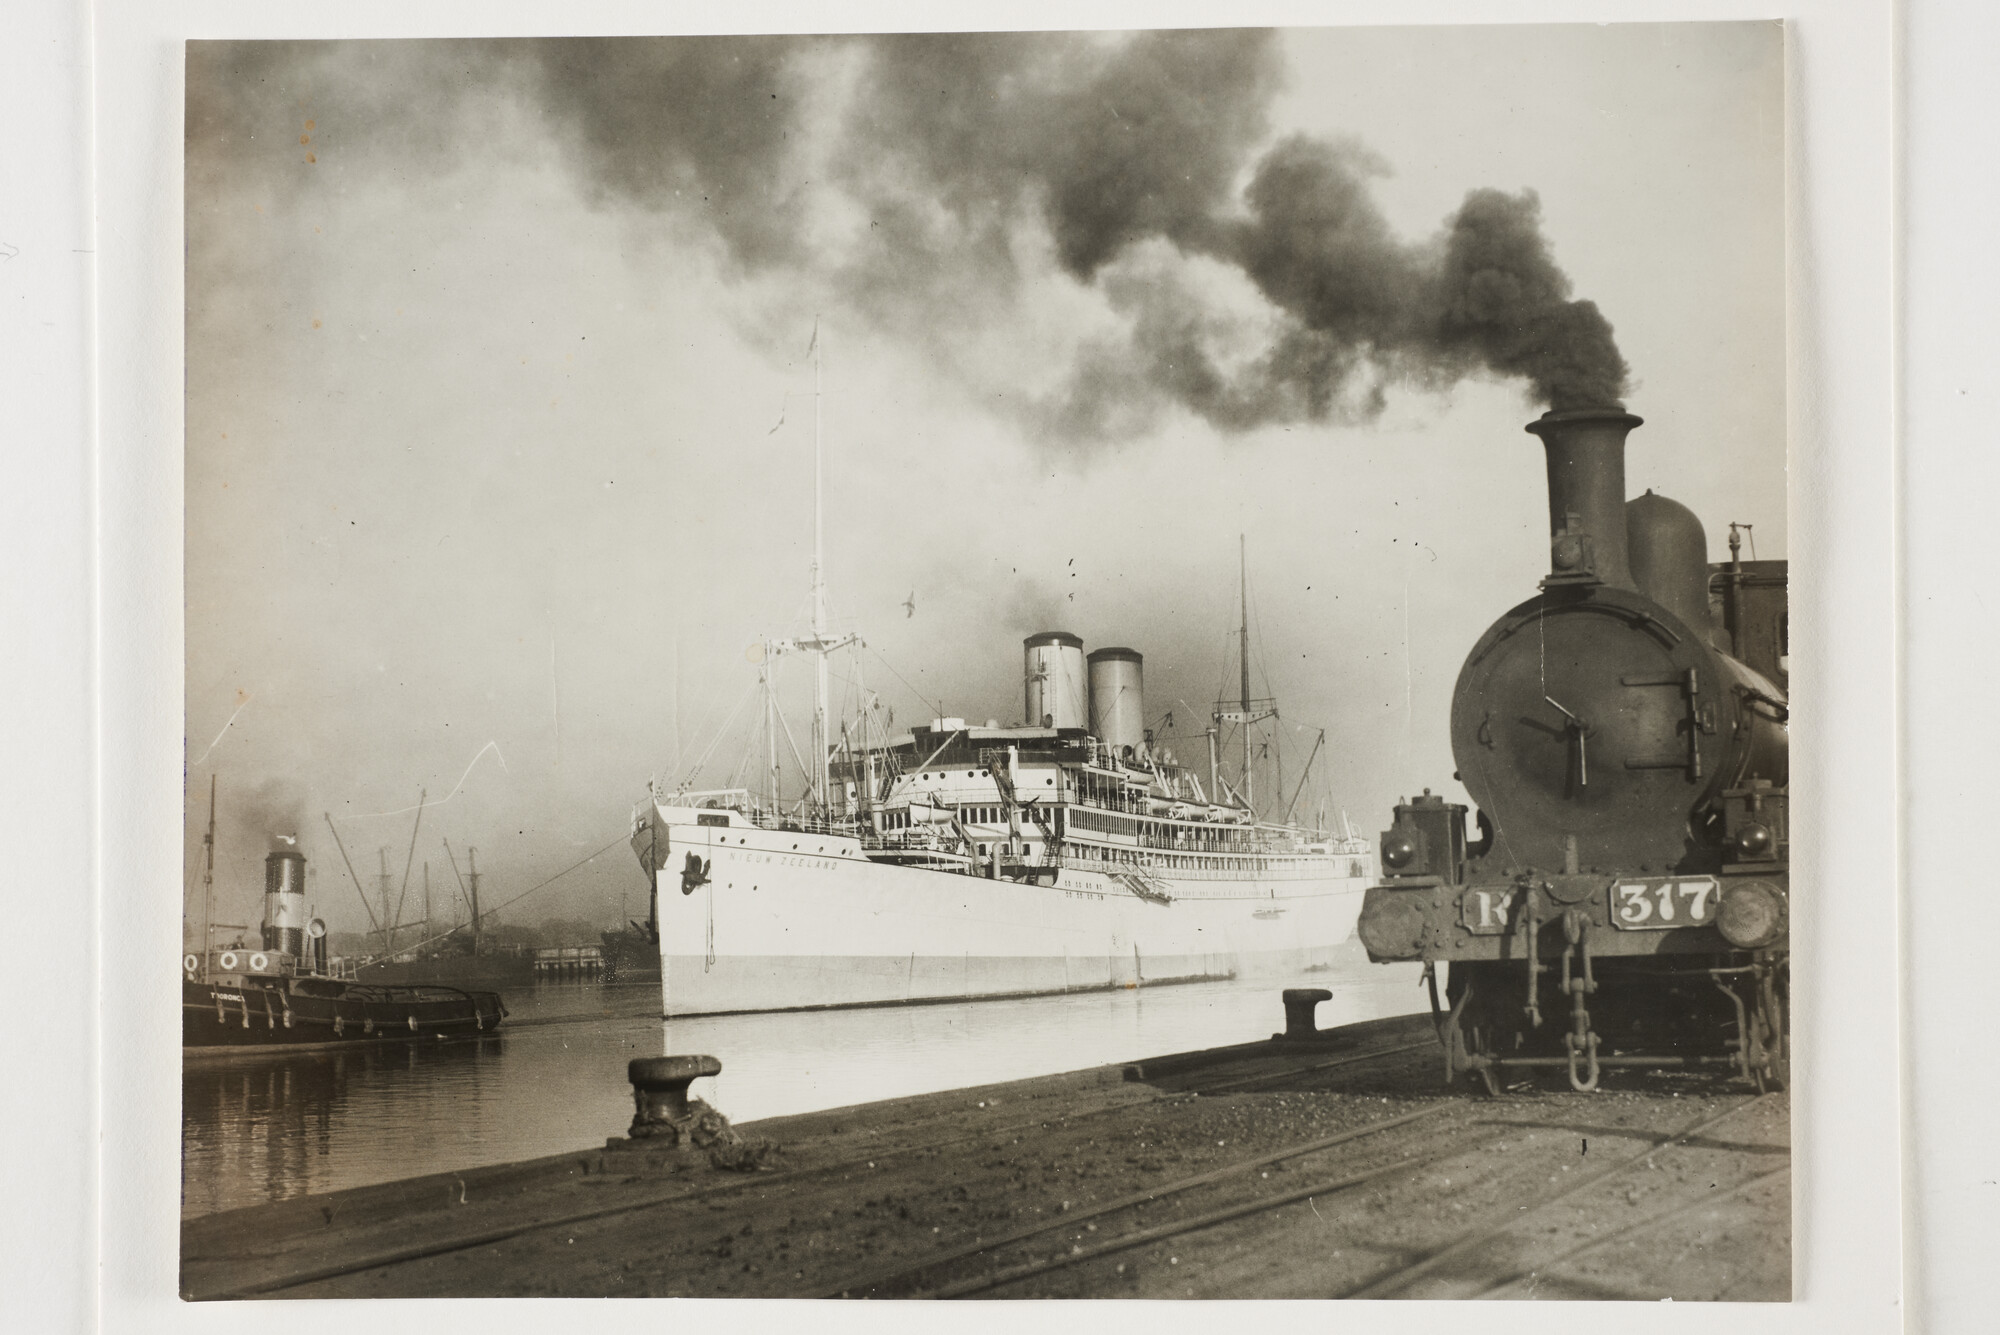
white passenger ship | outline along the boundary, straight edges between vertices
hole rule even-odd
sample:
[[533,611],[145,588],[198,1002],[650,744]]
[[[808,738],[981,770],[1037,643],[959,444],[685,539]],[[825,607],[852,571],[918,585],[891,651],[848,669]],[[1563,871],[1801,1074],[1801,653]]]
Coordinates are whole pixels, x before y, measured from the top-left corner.
[[831,802],[784,813],[747,789],[655,795],[635,812],[631,845],[654,880],[666,1013],[680,1015],[848,1006],[1052,993],[1261,974],[1290,975],[1327,967],[1350,936],[1375,867],[1370,843],[1257,819],[1211,763],[1208,782],[1154,750],[1142,729],[1142,657],[1122,647],[1086,655],[1077,636],[1050,631],[1025,641],[1027,726],[979,727],[948,717],[869,746],[841,746],[826,766]]
[[[896,736],[870,736],[870,710],[835,740],[828,727],[827,656],[860,641],[826,630],[817,406],[811,636],[760,645],[761,661],[802,653],[815,658],[817,693],[810,749],[795,756],[810,779],[804,799],[786,806],[774,792],[653,790],[634,813],[631,843],[651,881],[667,1015],[806,1009],[1029,995],[1256,975],[1289,976],[1327,967],[1352,934],[1365,890],[1377,876],[1371,843],[1257,818],[1252,786],[1251,731],[1277,711],[1249,693],[1247,610],[1242,635],[1241,699],[1213,714],[1206,781],[1154,746],[1145,726],[1142,655],[1107,647],[1086,656],[1079,637],[1055,630],[1025,640],[1023,725],[1004,727],[941,717]],[[766,772],[775,788],[780,718],[768,666],[764,669]],[[1223,726],[1233,724],[1243,749],[1235,786],[1222,775],[1217,752]]]

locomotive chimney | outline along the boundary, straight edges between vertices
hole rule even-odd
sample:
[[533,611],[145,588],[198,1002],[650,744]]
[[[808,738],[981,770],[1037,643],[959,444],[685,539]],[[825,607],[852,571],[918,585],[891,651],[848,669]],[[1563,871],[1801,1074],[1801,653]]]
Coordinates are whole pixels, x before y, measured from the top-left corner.
[[1630,430],[1642,424],[1642,419],[1615,407],[1550,411],[1524,428],[1542,439],[1546,450],[1551,530],[1551,573],[1545,584],[1598,582],[1627,589],[1635,588],[1630,568],[1625,503],[1625,439]]

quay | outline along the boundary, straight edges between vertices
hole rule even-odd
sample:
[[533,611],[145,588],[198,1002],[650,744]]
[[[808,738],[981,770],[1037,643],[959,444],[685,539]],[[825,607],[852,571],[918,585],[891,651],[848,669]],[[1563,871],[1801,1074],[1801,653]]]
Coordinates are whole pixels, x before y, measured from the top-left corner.
[[566,977],[596,977],[604,971],[605,962],[601,947],[596,945],[537,948],[534,953],[533,966],[537,977],[559,976]]
[[[734,1172],[686,1146],[609,1134],[602,1148],[334,1192],[184,1220],[180,1292],[190,1300],[261,1298],[644,1296],[880,1298],[1493,1298],[1784,1301],[1790,1298],[1789,1096],[1703,1075],[1621,1072],[1619,1087],[1586,1096],[1524,1082],[1494,1097],[1443,1084],[1442,1059],[1428,1015],[1312,1031],[1309,993],[1287,994],[1287,1034],[1211,1050],[744,1124]],[[713,1069],[705,1057],[637,1062],[681,1079],[640,1090],[640,1102],[686,1116],[686,1081]]]

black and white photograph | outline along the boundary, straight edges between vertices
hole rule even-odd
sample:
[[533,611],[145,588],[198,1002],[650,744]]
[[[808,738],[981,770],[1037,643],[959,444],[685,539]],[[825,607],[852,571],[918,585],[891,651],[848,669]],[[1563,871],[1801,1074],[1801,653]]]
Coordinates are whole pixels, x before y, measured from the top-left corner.
[[422,1298],[1510,1299],[1786,1304],[1793,1298],[1792,1051],[1817,1018],[1792,1004],[1792,923],[1817,911],[1792,866],[1787,30],[1778,21],[764,35],[188,41],[184,48],[184,658],[178,1292],[183,1300]]

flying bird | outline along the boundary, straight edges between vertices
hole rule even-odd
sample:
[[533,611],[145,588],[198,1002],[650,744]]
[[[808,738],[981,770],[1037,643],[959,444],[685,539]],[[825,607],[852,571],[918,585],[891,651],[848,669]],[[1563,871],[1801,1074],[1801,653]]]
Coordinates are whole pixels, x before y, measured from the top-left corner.
[[914,598],[914,591],[913,589],[903,605],[906,610],[906,619],[913,618],[915,609]]

